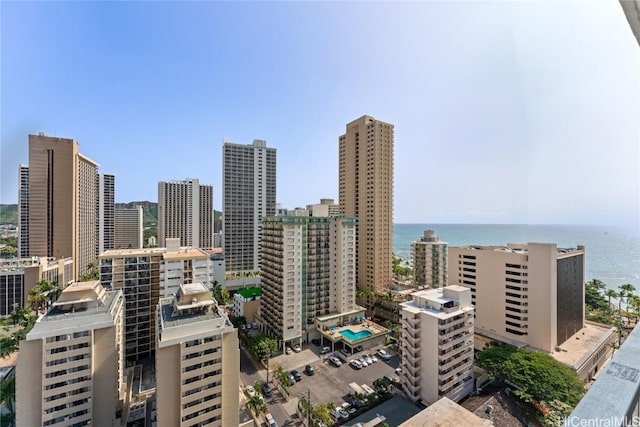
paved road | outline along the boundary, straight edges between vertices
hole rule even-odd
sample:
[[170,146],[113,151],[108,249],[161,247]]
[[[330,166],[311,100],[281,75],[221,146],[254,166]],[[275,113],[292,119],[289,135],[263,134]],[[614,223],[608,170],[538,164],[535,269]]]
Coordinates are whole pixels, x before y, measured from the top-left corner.
[[[253,385],[257,380],[263,382],[266,380],[266,369],[263,369],[253,358],[246,349],[241,348],[240,353],[240,378],[242,386]],[[267,405],[278,426],[283,426],[292,425],[288,416],[281,404],[282,399],[277,391],[274,390],[272,399],[266,399]]]

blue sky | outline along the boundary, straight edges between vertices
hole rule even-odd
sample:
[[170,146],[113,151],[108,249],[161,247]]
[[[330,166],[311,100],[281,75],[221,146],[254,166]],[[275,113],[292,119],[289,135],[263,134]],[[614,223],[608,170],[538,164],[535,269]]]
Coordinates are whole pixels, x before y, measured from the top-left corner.
[[0,2],[1,9],[1,175],[0,203],[16,203],[18,163],[28,163],[28,134],[40,132],[79,140],[81,152],[99,163],[103,171],[116,174],[116,201],[157,200],[157,181],[193,177],[214,186],[215,209],[221,209],[221,156],[223,139],[242,144],[261,138],[278,149],[278,201],[290,209],[337,195],[338,138],[350,121],[366,113],[395,125],[395,222],[636,224],[640,223],[640,51],[617,2],[417,2],[399,3],[259,2]]

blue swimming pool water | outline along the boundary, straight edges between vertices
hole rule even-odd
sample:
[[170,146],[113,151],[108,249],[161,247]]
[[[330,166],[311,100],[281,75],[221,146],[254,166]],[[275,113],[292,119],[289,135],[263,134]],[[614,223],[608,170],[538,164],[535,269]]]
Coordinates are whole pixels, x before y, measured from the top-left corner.
[[355,341],[366,337],[373,334],[372,333],[371,331],[365,330],[355,333],[352,331],[348,329],[347,329],[345,330],[340,331],[340,334],[346,338],[351,341]]

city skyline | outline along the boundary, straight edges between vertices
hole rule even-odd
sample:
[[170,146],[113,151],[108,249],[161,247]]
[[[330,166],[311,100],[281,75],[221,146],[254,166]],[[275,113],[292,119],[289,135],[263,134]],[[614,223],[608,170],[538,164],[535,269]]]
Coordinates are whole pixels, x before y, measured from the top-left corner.
[[267,140],[279,153],[278,202],[289,209],[326,197],[338,199],[338,138],[348,120],[367,114],[395,125],[394,223],[512,223],[639,224],[638,134],[640,55],[619,3],[462,3],[369,3],[365,9],[356,4],[296,3],[65,3],[1,3],[3,75],[1,83],[1,203],[18,203],[18,164],[27,162],[28,133],[77,139],[84,154],[99,161],[104,171],[117,175],[116,201],[154,200],[158,181],[195,177],[214,187],[214,208],[221,211],[221,147],[224,140],[247,145],[255,138]]

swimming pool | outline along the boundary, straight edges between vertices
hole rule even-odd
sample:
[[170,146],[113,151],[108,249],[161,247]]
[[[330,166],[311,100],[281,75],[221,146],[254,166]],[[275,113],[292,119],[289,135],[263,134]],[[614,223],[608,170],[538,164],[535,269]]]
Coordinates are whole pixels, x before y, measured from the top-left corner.
[[356,333],[348,329],[346,329],[341,331],[340,330],[340,334],[350,341],[356,341],[364,338],[368,336],[372,335],[372,332],[368,330],[364,330]]

